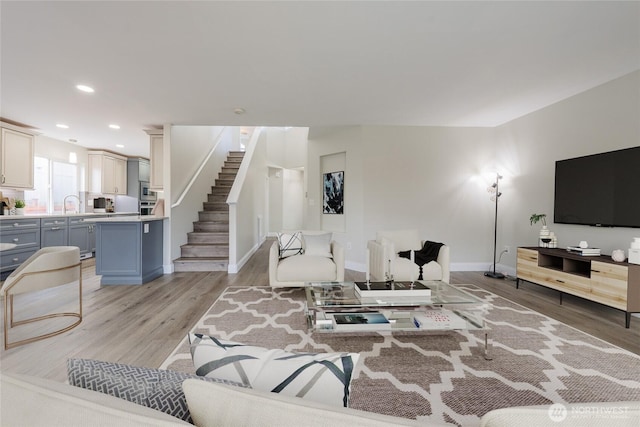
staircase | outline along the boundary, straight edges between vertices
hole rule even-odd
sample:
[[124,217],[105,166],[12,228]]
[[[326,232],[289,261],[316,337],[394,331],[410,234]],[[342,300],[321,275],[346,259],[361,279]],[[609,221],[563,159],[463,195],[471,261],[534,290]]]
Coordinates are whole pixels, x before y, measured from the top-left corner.
[[207,201],[203,203],[203,211],[198,212],[199,220],[193,223],[193,231],[187,234],[188,239],[187,243],[181,246],[181,257],[174,261],[174,271],[178,272],[199,271],[227,271],[229,259],[229,208],[226,201],[244,156],[244,152],[230,152],[216,180],[211,192],[207,197]]

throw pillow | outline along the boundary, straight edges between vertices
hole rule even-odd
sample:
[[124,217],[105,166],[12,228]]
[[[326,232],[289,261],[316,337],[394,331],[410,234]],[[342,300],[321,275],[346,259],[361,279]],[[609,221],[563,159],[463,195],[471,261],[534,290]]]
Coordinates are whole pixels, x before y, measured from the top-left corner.
[[279,257],[282,259],[291,256],[301,254],[304,252],[302,239],[302,235],[299,231],[292,234],[288,233],[278,233],[279,253]]
[[244,387],[244,385],[235,382],[214,378],[205,378],[195,375],[166,370],[154,369],[86,359],[69,359],[67,363],[69,384],[79,387],[108,394],[144,406],[152,408],[188,422],[192,422],[185,397],[182,388],[182,381],[191,378],[197,378],[209,381]]
[[323,234],[319,234],[315,235],[307,234],[303,234],[304,244],[304,251],[305,255],[310,255],[321,256],[325,257],[332,258],[331,245],[332,233],[327,233]]
[[280,350],[272,350],[255,346],[246,345],[199,334],[189,334],[192,357],[197,375],[212,376],[242,383],[258,390],[275,392],[290,396],[295,396],[327,404],[347,407],[353,370],[359,358],[358,353],[293,353]]

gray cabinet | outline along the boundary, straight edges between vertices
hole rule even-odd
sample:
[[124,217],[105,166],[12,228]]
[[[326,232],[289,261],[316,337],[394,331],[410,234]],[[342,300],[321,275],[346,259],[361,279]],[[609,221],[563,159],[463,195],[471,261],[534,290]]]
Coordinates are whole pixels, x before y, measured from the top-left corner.
[[40,219],[4,219],[0,221],[0,242],[9,244],[13,246],[11,249],[0,251],[0,279],[4,280],[7,275],[33,254],[40,248]]
[[[90,237],[93,233],[94,224],[85,221],[84,217],[69,217],[68,234],[68,246],[77,246],[80,251],[81,258],[87,258],[92,255],[94,246]],[[93,239],[94,243],[95,239]]]
[[150,178],[150,164],[148,160],[143,158],[129,158],[127,161],[127,195],[136,198],[140,198],[140,182],[144,182],[148,183]]
[[68,246],[68,219],[65,217],[52,217],[41,220],[41,247],[60,246]]
[[163,220],[139,221],[133,221],[97,222],[96,269],[96,275],[102,275],[100,285],[140,285],[163,275]]

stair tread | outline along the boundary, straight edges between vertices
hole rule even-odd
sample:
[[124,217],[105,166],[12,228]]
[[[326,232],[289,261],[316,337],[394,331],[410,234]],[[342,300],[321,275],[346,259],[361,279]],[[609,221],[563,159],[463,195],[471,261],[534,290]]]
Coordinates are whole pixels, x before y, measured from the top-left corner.
[[[193,230],[186,233],[189,241],[181,246],[181,256],[173,261],[176,266],[175,271],[225,271],[229,262],[229,220],[228,216],[229,210],[226,200],[237,175],[238,170],[244,156],[244,152],[229,152],[228,156],[203,205],[204,210],[198,211],[198,221],[193,221]],[[203,257],[200,252],[207,255]]]

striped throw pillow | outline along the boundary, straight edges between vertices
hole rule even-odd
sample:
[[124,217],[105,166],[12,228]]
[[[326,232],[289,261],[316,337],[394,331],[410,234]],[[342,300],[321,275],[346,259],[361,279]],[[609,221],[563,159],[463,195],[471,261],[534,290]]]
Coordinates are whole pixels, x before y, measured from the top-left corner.
[[197,375],[218,378],[241,383],[258,390],[284,394],[327,404],[348,407],[350,386],[354,368],[359,358],[359,353],[294,353],[241,344],[204,335],[190,333],[189,337],[192,357]]

